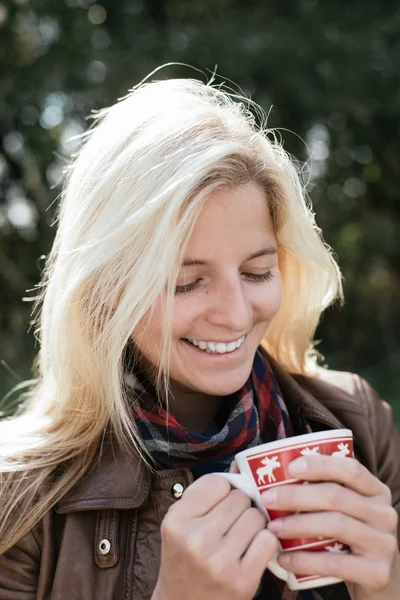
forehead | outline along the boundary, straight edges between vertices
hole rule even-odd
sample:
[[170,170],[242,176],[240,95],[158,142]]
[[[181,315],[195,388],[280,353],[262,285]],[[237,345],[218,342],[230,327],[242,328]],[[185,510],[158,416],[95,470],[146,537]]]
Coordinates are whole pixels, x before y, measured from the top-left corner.
[[205,203],[196,222],[187,251],[191,258],[198,258],[191,255],[195,252],[205,256],[211,257],[216,250],[221,250],[241,253],[248,251],[248,255],[257,250],[254,246],[275,244],[275,236],[267,198],[265,193],[260,186],[252,182],[238,187],[225,187],[217,190],[211,194]]

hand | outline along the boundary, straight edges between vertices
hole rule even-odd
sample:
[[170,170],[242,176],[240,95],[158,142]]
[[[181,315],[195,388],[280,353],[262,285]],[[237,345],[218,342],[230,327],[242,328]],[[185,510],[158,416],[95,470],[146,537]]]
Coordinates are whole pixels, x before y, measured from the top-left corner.
[[[282,554],[278,560],[282,567],[294,573],[337,577],[345,581],[352,600],[394,600],[400,597],[400,560],[397,537],[398,516],[391,504],[391,491],[355,459],[326,456],[322,455],[297,459],[289,465],[290,474],[299,479],[314,482],[307,485],[294,484],[277,487],[263,494],[262,500],[266,508],[301,512],[268,523],[268,527],[278,538],[331,537],[350,546],[352,554],[298,551]],[[276,493],[275,500],[271,498],[269,492]]]
[[242,492],[231,488],[227,480],[215,474],[204,475],[187,488],[181,499],[170,508],[161,525],[161,536],[162,540],[160,572],[152,600],[203,600],[208,597],[217,600],[252,600],[260,584],[261,578],[271,558],[277,553],[279,545],[275,536],[266,529],[266,518],[259,509],[251,507],[251,500]]

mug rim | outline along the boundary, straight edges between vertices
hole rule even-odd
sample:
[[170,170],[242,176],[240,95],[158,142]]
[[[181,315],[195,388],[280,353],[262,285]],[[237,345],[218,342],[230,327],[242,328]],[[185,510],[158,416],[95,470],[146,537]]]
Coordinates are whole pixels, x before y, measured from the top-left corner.
[[235,455],[235,459],[244,458],[256,452],[256,454],[271,450],[282,450],[308,441],[316,442],[320,440],[322,441],[331,438],[336,438],[351,437],[353,440],[353,434],[352,430],[343,428],[343,429],[324,430],[324,431],[308,433],[297,436],[293,436],[257,445],[243,450]]

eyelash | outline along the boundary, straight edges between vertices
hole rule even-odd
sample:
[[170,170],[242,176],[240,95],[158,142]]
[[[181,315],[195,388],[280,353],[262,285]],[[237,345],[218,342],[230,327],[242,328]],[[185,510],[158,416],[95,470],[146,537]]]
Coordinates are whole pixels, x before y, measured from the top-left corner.
[[[261,274],[243,273],[253,282],[260,282],[272,280],[274,276],[270,270],[265,273]],[[180,286],[176,286],[176,294],[180,294],[188,292],[193,290],[202,279],[198,279],[192,283],[185,285]]]

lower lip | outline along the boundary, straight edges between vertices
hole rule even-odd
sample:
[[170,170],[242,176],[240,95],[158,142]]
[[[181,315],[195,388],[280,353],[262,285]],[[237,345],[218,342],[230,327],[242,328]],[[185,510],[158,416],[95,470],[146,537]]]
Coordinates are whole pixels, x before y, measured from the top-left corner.
[[247,340],[247,335],[245,339],[239,348],[237,348],[233,351],[224,353],[210,352],[205,351],[200,349],[184,339],[182,340],[185,345],[193,350],[196,354],[201,355],[207,358],[218,359],[216,360],[234,358],[240,355]]

